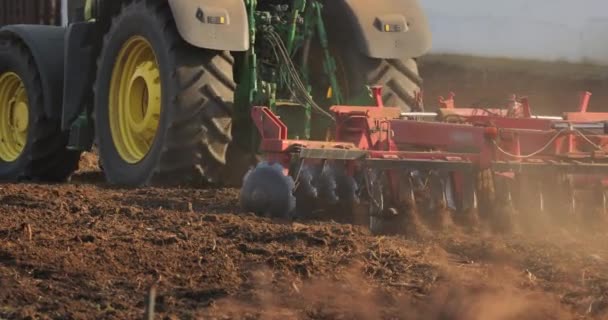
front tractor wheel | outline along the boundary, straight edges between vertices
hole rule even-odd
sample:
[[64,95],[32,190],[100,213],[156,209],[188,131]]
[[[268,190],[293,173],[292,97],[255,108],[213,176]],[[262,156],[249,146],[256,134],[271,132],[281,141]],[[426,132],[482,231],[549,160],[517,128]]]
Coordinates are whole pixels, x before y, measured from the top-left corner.
[[58,182],[65,180],[76,170],[80,156],[79,152],[67,150],[66,146],[68,141],[67,133],[61,131],[60,123],[58,119],[49,118],[44,111],[44,97],[39,73],[33,58],[28,48],[21,42],[15,39],[0,39],[0,180],[7,181],[28,180]]
[[98,64],[98,72],[96,84],[95,110],[96,128],[101,160],[108,181],[113,184],[137,186],[159,183],[181,184],[185,183],[218,182],[218,174],[226,162],[226,150],[231,141],[232,109],[235,86],[232,78],[233,58],[227,53],[200,49],[190,46],[179,37],[166,1],[138,1],[127,5],[114,20],[110,29],[104,40],[104,46]]

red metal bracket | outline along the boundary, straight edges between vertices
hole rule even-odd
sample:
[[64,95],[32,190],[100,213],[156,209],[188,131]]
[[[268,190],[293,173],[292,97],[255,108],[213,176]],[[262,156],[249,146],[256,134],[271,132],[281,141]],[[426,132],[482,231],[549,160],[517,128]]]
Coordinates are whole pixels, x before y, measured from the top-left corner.
[[532,113],[529,101],[530,100],[526,97],[522,98],[521,98],[520,102],[521,104],[523,116],[525,118],[530,118],[532,117]]
[[582,113],[586,113],[588,109],[589,104],[592,93],[586,91],[581,93],[579,107],[579,112]]
[[255,124],[263,139],[269,139],[286,140],[288,136],[288,130],[286,125],[267,107],[253,107],[251,113]]
[[450,92],[448,98],[449,99],[446,99],[442,96],[439,97],[439,102],[440,108],[445,109],[455,109],[455,96],[456,96],[454,92]]
[[372,93],[377,107],[381,109],[384,108],[384,104],[383,100],[382,91],[383,87],[381,86],[374,86],[370,89],[372,89]]

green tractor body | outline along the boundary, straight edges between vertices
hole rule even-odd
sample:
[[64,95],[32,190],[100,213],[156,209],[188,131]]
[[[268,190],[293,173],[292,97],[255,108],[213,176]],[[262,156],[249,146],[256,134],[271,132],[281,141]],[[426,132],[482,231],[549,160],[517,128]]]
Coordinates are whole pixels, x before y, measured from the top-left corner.
[[251,106],[268,106],[288,125],[291,139],[332,139],[328,129],[333,124],[327,110],[334,105],[372,105],[369,86],[383,85],[385,103],[409,111],[423,108],[419,95],[422,82],[414,60],[430,49],[430,35],[425,16],[416,0],[135,0],[131,1],[99,0],[67,1],[70,20],[66,26],[8,25],[0,28],[0,139],[0,179],[63,180],[75,169],[79,153],[98,145],[102,165],[109,183],[138,186],[159,182],[176,184],[208,182],[223,184],[237,183],[256,158],[258,135],[251,118]]

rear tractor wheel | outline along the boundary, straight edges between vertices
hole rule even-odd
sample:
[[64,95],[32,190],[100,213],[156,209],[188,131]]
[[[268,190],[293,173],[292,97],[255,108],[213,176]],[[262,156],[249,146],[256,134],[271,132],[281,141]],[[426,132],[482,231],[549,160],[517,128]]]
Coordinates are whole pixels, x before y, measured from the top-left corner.
[[420,92],[422,87],[423,81],[419,74],[417,62],[413,59],[408,58],[402,59],[377,59],[366,57],[357,50],[345,50],[339,53],[342,59],[345,64],[344,68],[349,68],[343,71],[347,78],[346,95],[347,99],[357,103],[357,97],[361,96],[363,90],[366,86],[383,85],[383,98],[385,106],[398,107],[404,112],[417,111],[423,111],[417,96]]
[[95,113],[97,135],[100,155],[108,181],[114,184],[136,186],[158,183],[220,183],[219,173],[226,162],[226,151],[232,140],[232,105],[236,86],[232,78],[233,58],[227,53],[194,48],[180,38],[166,1],[133,1],[115,18],[109,31],[104,40],[104,46],[98,62],[98,73],[96,82]]

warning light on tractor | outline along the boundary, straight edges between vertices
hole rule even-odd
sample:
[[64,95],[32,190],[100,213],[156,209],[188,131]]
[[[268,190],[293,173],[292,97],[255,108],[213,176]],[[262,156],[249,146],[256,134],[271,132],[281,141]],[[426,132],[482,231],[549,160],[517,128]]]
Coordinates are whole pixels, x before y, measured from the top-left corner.
[[207,19],[207,23],[212,24],[226,24],[226,18],[223,16],[209,16]]

